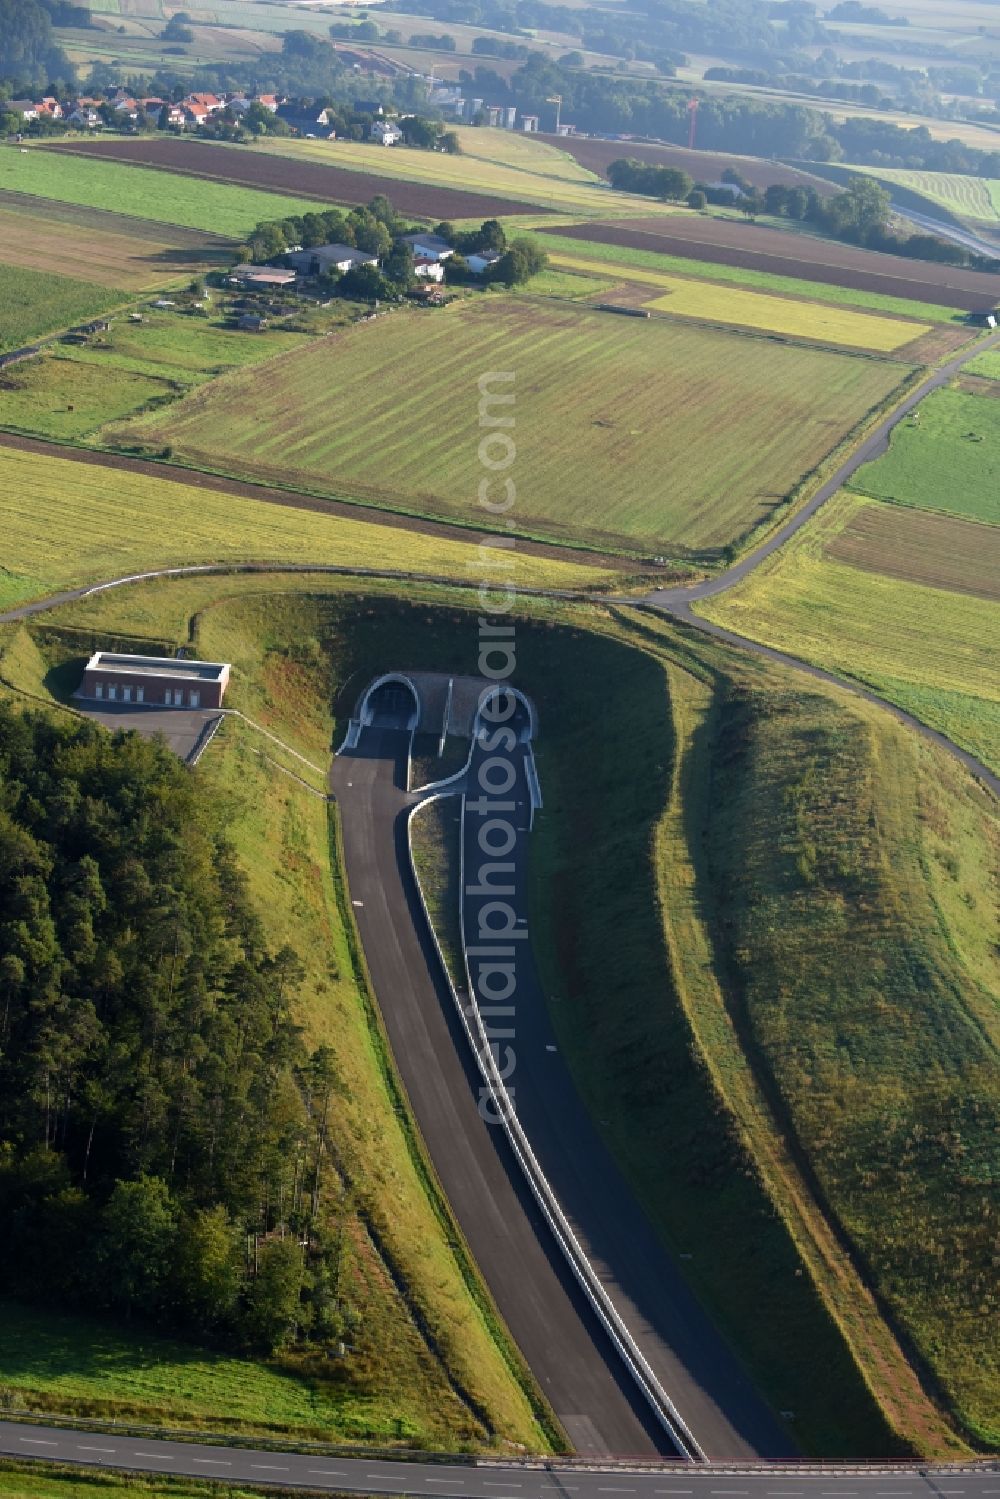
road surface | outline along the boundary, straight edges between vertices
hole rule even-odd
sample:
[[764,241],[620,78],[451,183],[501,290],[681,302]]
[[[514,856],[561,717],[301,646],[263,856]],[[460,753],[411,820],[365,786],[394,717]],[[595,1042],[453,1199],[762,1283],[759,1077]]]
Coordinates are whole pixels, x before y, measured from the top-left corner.
[[558,1462],[447,1464],[348,1458],[326,1453],[298,1453],[82,1432],[0,1421],[0,1454],[97,1468],[207,1477],[234,1482],[356,1494],[433,1496],[437,1499],[642,1499],[824,1499],[996,1499],[1000,1494],[1000,1464],[938,1469],[923,1467],[810,1469],[804,1466],[712,1469],[677,1463],[650,1470],[600,1465],[571,1465]]

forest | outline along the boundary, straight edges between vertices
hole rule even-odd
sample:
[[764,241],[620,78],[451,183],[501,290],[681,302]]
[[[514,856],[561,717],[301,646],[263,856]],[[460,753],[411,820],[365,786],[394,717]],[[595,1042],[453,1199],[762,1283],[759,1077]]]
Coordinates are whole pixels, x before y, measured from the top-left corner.
[[268,951],[225,834],[226,811],[164,746],[130,735],[110,736],[93,724],[62,723],[0,704],[0,1213],[5,1229],[0,1292],[112,1312],[266,1353],[290,1342],[338,1337],[337,1245],[328,1238],[325,1209],[337,1190],[325,1120],[336,1077],[329,1051],[306,1054],[291,1013],[302,966],[293,950]]

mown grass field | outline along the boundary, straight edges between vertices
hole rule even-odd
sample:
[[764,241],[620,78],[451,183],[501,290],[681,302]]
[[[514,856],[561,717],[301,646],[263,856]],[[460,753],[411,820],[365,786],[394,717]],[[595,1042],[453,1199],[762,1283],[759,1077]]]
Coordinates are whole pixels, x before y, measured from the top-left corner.
[[1000,351],[994,350],[987,350],[979,355],[966,366],[965,373],[995,380],[1000,380]]
[[[948,587],[957,574],[973,580],[996,540],[987,528],[969,523],[950,531],[940,568],[935,569],[932,545],[928,550],[921,513],[900,506],[882,507],[875,523],[877,540],[864,540],[868,508],[879,503],[846,492],[825,506],[787,546],[743,582],[698,606],[699,612],[735,631],[870,685],[1000,771],[1000,687],[995,668],[995,644],[1000,628],[1000,606],[989,597]],[[882,549],[888,569],[905,567],[904,558],[921,555],[908,569],[923,576],[923,582],[875,571]],[[862,566],[839,559],[860,547]]]
[[98,316],[128,299],[125,292],[59,275],[0,264],[0,353],[18,349],[46,334]]
[[[62,206],[25,196],[20,207],[10,206],[10,199],[0,199],[0,260],[5,265],[31,270],[43,264],[48,271],[75,279],[84,278],[93,284],[132,291],[157,287],[211,268],[219,262],[223,243],[189,231],[178,231],[176,237],[160,230],[156,237],[127,231],[128,220],[122,215],[106,216],[116,229],[88,220],[86,209],[75,216],[58,212]],[[142,221],[132,220],[138,230],[144,228]]]
[[261,143],[256,149],[302,161],[317,162],[359,172],[375,172],[385,177],[467,191],[473,183],[476,192],[593,218],[626,217],[632,213],[646,217],[683,211],[652,199],[614,192],[609,185],[590,177],[581,180],[577,163],[566,164],[565,173],[555,170],[551,160],[545,160],[541,171],[524,161],[521,165],[478,156],[472,169],[463,157],[400,147],[386,149],[374,143],[342,141],[290,141],[283,139]]
[[900,504],[937,510],[993,523],[1000,523],[1000,402],[987,395],[971,395],[950,388],[934,392],[921,403],[918,415],[897,426],[892,435],[889,453],[856,473],[850,489]]
[[949,210],[957,216],[973,220],[995,222],[1000,219],[1000,181],[963,175],[929,171],[859,167],[858,172],[870,174],[910,189]]
[[80,440],[94,436],[103,425],[143,410],[151,403],[164,405],[229,369],[253,364],[302,345],[304,336],[272,329],[264,338],[252,337],[203,318],[146,311],[142,325],[118,318],[107,332],[92,336],[85,345],[58,345],[38,358],[23,361],[0,374],[0,426],[62,440]]
[[[617,272],[631,285],[651,288],[650,299],[642,302],[643,307],[679,316],[808,339],[816,342],[886,353],[896,351],[930,331],[930,325],[882,317],[842,307],[790,299],[763,292],[668,275],[660,271],[622,265]],[[571,255],[552,254],[552,265],[593,275],[612,269],[610,265]]]
[[[965,322],[965,315],[957,310],[922,302],[765,272],[593,241],[574,241],[575,252],[590,261],[602,263],[601,268],[606,274],[625,273],[626,269],[643,268],[659,274],[674,273],[717,284],[727,284],[808,299],[813,302],[885,312],[925,323]],[[566,255],[567,240],[537,229],[532,235],[551,256]]]
[[25,153],[14,150],[0,150],[0,189],[25,194],[28,208],[32,197],[104,209],[129,216],[236,237],[244,236],[258,221],[315,211],[317,202],[255,189],[189,177],[164,171],[33,148]]
[[[529,298],[489,296],[463,302],[437,314],[395,313],[270,363],[265,379],[245,371],[226,376],[173,407],[107,430],[109,442],[167,444],[186,463],[474,522],[483,518],[475,496],[484,471],[478,452],[478,376],[493,369],[516,372],[516,504],[506,517],[519,530],[582,544],[716,554],[768,518],[796,486],[908,373],[904,365],[699,327],[621,317]],[[392,373],[418,370],[425,375],[404,379]]]
[[[160,479],[0,447],[0,523],[5,544],[0,570],[0,607],[62,589],[157,566],[248,560],[325,563],[358,567],[388,568],[467,578],[473,554],[469,546],[367,522],[342,519]],[[525,586],[598,587],[614,576],[604,570],[520,555],[516,563],[516,580]]]

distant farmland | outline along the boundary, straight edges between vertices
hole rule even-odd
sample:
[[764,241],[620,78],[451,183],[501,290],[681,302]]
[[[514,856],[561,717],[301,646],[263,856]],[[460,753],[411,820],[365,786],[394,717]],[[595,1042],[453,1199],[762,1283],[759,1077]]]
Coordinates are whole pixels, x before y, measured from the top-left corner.
[[514,370],[517,378],[517,504],[509,517],[520,531],[582,544],[701,554],[710,559],[761,523],[864,416],[899,384],[907,370],[895,363],[659,320],[633,320],[526,298],[489,298],[435,313],[398,312],[250,371],[229,374],[170,408],[108,430],[116,443],[171,444],[175,457],[196,466],[479,524],[490,521],[475,500],[483,469],[477,451],[478,375],[489,369]]
[[[242,232],[261,219],[315,210],[316,202],[356,204],[366,202],[377,193],[386,193],[401,212],[434,219],[496,216],[539,209],[537,205],[459,188],[404,181],[406,174],[379,171],[381,158],[372,151],[371,170],[348,170],[335,164],[250,148],[228,147],[207,142],[164,138],[70,142],[46,149],[46,155],[65,163],[66,156],[101,161],[105,171],[125,171],[124,163],[146,183],[179,181],[189,193],[214,201],[213,194],[229,192],[238,213],[239,193],[252,201],[263,200],[249,221],[242,217],[236,228],[200,219],[194,227],[215,228],[220,232]],[[190,177],[206,179],[212,184],[193,188]],[[192,223],[188,217],[166,221]],[[0,185],[15,186],[0,177]],[[165,217],[149,211],[146,217]],[[430,155],[414,151],[413,156]]]

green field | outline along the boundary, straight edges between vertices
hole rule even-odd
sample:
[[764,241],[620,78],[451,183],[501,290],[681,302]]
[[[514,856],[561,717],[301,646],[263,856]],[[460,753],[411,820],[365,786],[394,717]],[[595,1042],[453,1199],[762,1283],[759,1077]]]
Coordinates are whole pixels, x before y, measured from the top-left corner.
[[258,221],[317,211],[316,201],[175,174],[165,171],[34,148],[27,152],[0,150],[0,190],[17,192],[33,197],[110,210],[115,213],[242,238]]
[[517,502],[508,516],[518,530],[584,544],[695,553],[710,559],[767,520],[809,472],[908,375],[907,366],[659,320],[640,321],[523,297],[489,297],[462,302],[431,317],[405,310],[323,341],[268,365],[266,378],[245,371],[226,376],[173,407],[107,430],[109,442],[167,444],[186,463],[475,523],[483,518],[475,496],[485,471],[479,456],[478,376],[493,369],[515,372]]
[[128,293],[58,275],[0,264],[0,353],[11,351],[31,343],[41,336],[96,317],[127,300]]
[[[465,544],[240,497],[213,490],[0,447],[0,527],[5,541],[0,573],[0,607],[74,586],[153,567],[220,561],[258,560],[319,563],[425,572],[464,580],[469,575],[470,547]],[[513,566],[516,581],[526,586],[599,587],[613,576],[603,570],[521,555]]]
[[1000,351],[994,350],[988,350],[975,357],[965,368],[965,374],[976,375],[989,379],[1000,380]]
[[919,407],[919,415],[897,426],[892,435],[890,450],[885,456],[860,470],[849,485],[853,490],[896,503],[944,511],[961,516],[996,523],[1000,522],[1000,403],[993,398],[947,389],[932,393]]
[[551,255],[578,255],[590,261],[610,262],[609,273],[612,267],[638,267],[661,273],[674,272],[704,281],[743,286],[795,297],[805,297],[815,302],[854,307],[893,314],[923,322],[938,323],[966,322],[966,314],[958,310],[897,297],[836,286],[739,267],[733,267],[627,247],[572,239],[535,230],[532,237]]
[[[141,1499],[144,1495],[156,1499],[217,1499],[218,1488],[215,1483],[193,1479],[175,1479],[76,1469],[52,1464],[0,1459],[0,1494],[6,1499]],[[227,1485],[227,1499],[255,1499],[260,1490]]]
[[[823,508],[800,533],[745,581],[697,607],[703,615],[729,628],[866,684],[937,729],[1000,772],[1000,683],[996,674],[995,644],[1000,628],[1000,606],[990,598],[933,584],[933,560],[927,560],[927,581],[917,582],[876,572],[878,552],[869,549],[861,567],[837,559],[845,554],[845,531],[876,502],[846,492]],[[893,506],[891,535],[879,526],[880,545],[891,568],[901,552],[915,545],[911,532],[923,522],[919,512]],[[969,576],[981,562],[976,542],[979,532],[992,541],[985,528],[966,523],[960,544],[967,549]]]
[[963,175],[929,171],[859,167],[852,170],[876,176],[881,180],[896,183],[918,193],[962,218],[980,221],[1000,221],[1000,181]]
[[175,313],[145,313],[142,325],[118,318],[107,332],[92,336],[84,346],[60,345],[38,358],[24,361],[0,375],[0,426],[62,440],[81,440],[94,435],[105,423],[138,413],[152,404],[164,405],[229,369],[252,364],[302,345],[303,336],[271,329],[264,338],[229,330],[207,319]]

